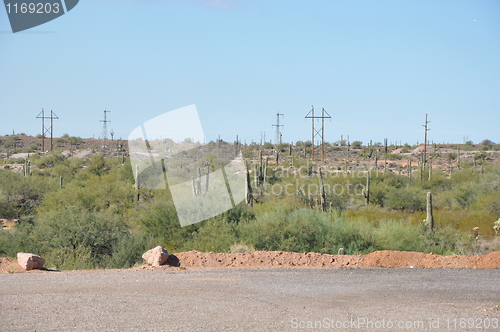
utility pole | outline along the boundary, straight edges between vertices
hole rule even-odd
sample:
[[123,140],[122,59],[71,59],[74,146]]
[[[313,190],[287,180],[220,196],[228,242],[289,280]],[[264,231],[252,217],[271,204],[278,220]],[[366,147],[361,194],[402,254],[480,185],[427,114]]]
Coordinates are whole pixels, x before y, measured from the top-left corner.
[[[42,153],[45,149],[45,135],[50,132],[50,149],[52,152],[53,148],[53,120],[55,119],[59,119],[55,113],[51,110],[50,116],[45,116],[44,114],[44,110],[42,107],[42,110],[36,118],[41,118],[42,120]],[[50,119],[50,127],[46,127],[45,124],[45,119]]]
[[427,131],[431,130],[429,129],[428,128],[428,123],[430,123],[430,121],[428,121],[428,114],[426,114],[425,123],[423,126],[424,128],[424,149],[423,162],[423,166],[425,166],[427,159]]
[[[314,157],[315,145],[314,141],[316,136],[320,136],[321,138],[322,154],[322,161],[324,161],[324,119],[326,118],[330,118],[331,120],[331,116],[327,113],[323,107],[322,110],[322,115],[320,116],[315,116],[314,113],[314,106],[312,106],[312,108],[310,112],[305,116],[306,120],[308,118],[312,119],[312,143],[311,148],[312,146],[311,160],[314,161]],[[315,119],[322,119],[322,125],[320,130],[316,130],[314,124]]]
[[104,110],[104,120],[100,120],[100,122],[103,122],[102,140],[102,146],[103,148],[107,147],[106,143],[107,137],[107,122],[112,122],[108,120],[107,119],[106,113],[107,113],[111,112],[109,111]]
[[284,114],[277,113],[277,115],[276,124],[271,126],[276,127],[275,138],[275,142],[276,148],[281,142],[281,138],[280,127],[284,127],[284,126],[279,124],[280,116],[284,116]]

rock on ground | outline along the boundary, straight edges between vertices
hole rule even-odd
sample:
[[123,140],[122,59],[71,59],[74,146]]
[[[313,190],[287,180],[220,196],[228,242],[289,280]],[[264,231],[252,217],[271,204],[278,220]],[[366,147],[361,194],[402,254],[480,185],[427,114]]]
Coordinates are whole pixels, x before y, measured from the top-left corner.
[[41,257],[37,255],[30,253],[18,253],[17,256],[18,263],[23,269],[27,270],[38,269],[42,268],[45,263],[45,260]]
[[155,266],[159,266],[166,262],[168,260],[169,256],[169,255],[168,251],[160,246],[158,246],[154,248],[149,250],[141,256],[149,265]]

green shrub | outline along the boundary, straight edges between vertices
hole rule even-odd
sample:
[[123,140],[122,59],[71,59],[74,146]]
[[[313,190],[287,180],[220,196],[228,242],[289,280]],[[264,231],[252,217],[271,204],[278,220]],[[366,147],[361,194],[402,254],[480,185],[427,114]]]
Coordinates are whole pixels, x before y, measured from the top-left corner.
[[181,248],[185,248],[187,242],[191,240],[198,230],[204,223],[197,223],[189,226],[181,227],[172,200],[164,196],[159,196],[150,203],[142,207],[139,220],[144,232],[150,235],[154,242],[171,251],[177,251]]
[[135,233],[125,232],[117,241],[113,247],[112,255],[107,264],[106,268],[127,268],[143,263],[142,254],[158,245],[152,236],[144,234],[141,232],[133,232]]
[[421,211],[425,210],[426,199],[425,192],[422,192],[417,189],[403,188],[399,188],[396,190],[395,188],[391,188],[387,193],[387,199],[385,205],[388,209],[406,211],[410,212]]
[[236,230],[237,225],[228,223],[222,216],[218,216],[205,221],[204,221],[198,231],[194,233],[191,239],[184,244],[183,250],[195,250],[207,252],[229,252],[231,247],[238,239]]
[[389,250],[412,251],[423,251],[426,247],[421,235],[423,231],[423,227],[419,227],[419,225],[410,225],[401,221],[382,221],[375,231],[374,236],[377,250]]
[[341,246],[345,248],[347,253],[364,252],[373,249],[369,229],[370,225],[360,224],[346,224],[341,220],[330,214],[308,209],[300,209],[288,213],[286,209],[278,208],[274,211],[257,217],[255,221],[250,221],[243,227],[240,241],[253,245],[258,250],[264,250],[302,252],[307,252],[311,251],[335,254]]

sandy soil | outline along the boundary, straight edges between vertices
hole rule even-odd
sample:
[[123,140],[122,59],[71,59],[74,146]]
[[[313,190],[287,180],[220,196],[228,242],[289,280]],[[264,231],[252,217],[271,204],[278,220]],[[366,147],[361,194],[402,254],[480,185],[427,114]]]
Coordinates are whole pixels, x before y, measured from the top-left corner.
[[[173,254],[162,268],[210,269],[225,268],[281,268],[285,267],[310,268],[355,268],[374,267],[397,268],[470,268],[489,269],[500,268],[500,251],[496,251],[486,255],[478,255],[460,256],[456,255],[446,256],[416,252],[390,251],[378,251],[365,255],[331,255],[315,253],[299,253],[276,251],[259,251],[247,253],[219,253],[191,251]],[[17,273],[25,271],[14,261],[0,257],[0,273]],[[144,265],[133,269],[154,269],[152,266]]]
[[487,269],[500,268],[500,251],[496,251],[486,255],[453,256],[445,256],[415,252],[391,251],[386,250],[374,252],[366,255],[333,255],[314,253],[299,253],[276,251],[260,251],[248,253],[208,253],[193,251],[174,254],[166,265],[190,268],[264,268],[287,267],[318,268],[351,268],[374,267],[397,268],[483,268]]

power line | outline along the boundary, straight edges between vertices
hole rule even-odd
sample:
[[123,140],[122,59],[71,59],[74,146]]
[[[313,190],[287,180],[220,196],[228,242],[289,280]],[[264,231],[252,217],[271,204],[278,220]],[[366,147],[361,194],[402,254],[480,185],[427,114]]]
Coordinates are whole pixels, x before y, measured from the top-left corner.
[[281,144],[281,136],[280,127],[285,127],[282,125],[280,125],[279,119],[280,121],[280,116],[284,116],[284,114],[277,113],[277,117],[276,124],[271,126],[276,127],[275,138],[275,144],[276,146],[280,144]]
[[[320,116],[315,116],[314,113],[314,106],[312,106],[312,108],[310,112],[305,116],[306,120],[308,118],[312,119],[312,146],[311,144],[312,149],[311,160],[314,161],[314,156],[315,146],[314,141],[316,136],[319,136],[321,139],[322,157],[322,161],[324,161],[324,153],[325,155],[324,148],[325,144],[324,139],[324,119],[329,118],[331,119],[331,117],[327,111],[326,112],[324,108],[322,108],[322,115]],[[321,128],[320,130],[315,130],[315,128],[314,123],[315,119],[322,119],[322,123]]]
[[108,120],[107,119],[106,113],[108,113],[111,111],[104,110],[104,120],[100,120],[100,122],[103,122],[102,140],[102,148],[107,147],[107,142],[106,144],[107,136],[107,122],[112,122]]
[[[44,114],[44,110],[42,107],[42,110],[36,118],[41,118],[42,120],[42,153],[45,149],[45,135],[50,132],[50,149],[52,152],[53,148],[53,120],[55,119],[59,119],[55,113],[51,110],[50,116],[45,116]],[[50,126],[48,127],[45,126],[45,119],[50,119]]]
[[424,148],[423,163],[425,167],[426,160],[427,162],[427,156],[426,158],[427,152],[427,132],[431,129],[428,129],[428,123],[430,123],[430,121],[428,121],[428,114],[426,114],[425,120],[425,124],[421,126],[425,127],[424,128]]

